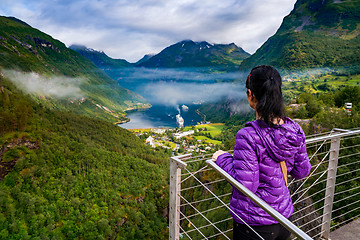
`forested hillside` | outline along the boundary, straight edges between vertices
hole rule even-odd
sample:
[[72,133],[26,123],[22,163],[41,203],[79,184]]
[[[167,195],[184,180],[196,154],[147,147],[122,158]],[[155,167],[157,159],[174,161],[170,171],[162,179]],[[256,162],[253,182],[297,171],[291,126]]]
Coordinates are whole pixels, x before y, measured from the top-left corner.
[[327,0],[298,0],[293,10],[288,16],[284,18],[283,22],[276,34],[271,37],[250,57],[242,62],[241,69],[251,69],[254,65],[265,64],[273,65],[277,67],[290,70],[320,67],[348,66],[354,68],[359,72],[360,58],[359,50],[360,48],[360,0],[339,1]]
[[112,121],[121,121],[125,119],[125,115],[124,110],[129,109],[148,107],[146,100],[137,94],[121,87],[113,80],[91,62],[74,51],[68,48],[61,42],[15,18],[0,17],[0,69],[1,75],[7,77],[32,96],[34,100],[50,108],[64,110],[70,110],[76,113],[84,115]]
[[108,122],[74,114],[70,112],[51,110],[36,102],[19,90],[9,81],[1,77],[0,82],[0,170],[0,239],[144,239],[165,239],[167,235],[166,209],[168,204],[168,155],[161,150],[155,150],[145,146],[137,137],[130,132]]

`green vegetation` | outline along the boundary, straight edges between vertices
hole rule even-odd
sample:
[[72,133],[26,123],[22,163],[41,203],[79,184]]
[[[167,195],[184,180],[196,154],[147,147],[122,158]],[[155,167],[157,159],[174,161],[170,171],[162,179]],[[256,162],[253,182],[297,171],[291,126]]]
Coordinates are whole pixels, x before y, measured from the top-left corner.
[[[360,126],[360,117],[359,113],[360,107],[360,86],[356,85],[353,86],[349,85],[347,86],[343,86],[338,89],[331,91],[327,91],[314,93],[304,92],[298,95],[295,103],[287,107],[287,115],[292,118],[309,119],[303,126],[303,128],[307,134],[312,134],[316,132],[330,131],[333,128],[346,128],[344,129],[354,128]],[[352,103],[351,114],[344,107],[345,103]]]
[[170,147],[170,149],[174,149],[176,146],[176,144],[170,141],[161,141],[161,140],[157,142],[161,143],[163,146]]
[[292,81],[287,81],[283,83],[284,97],[288,103],[292,101],[295,97],[304,92],[318,95],[324,93],[329,92],[333,92],[338,89],[347,86],[360,86],[360,75],[357,74],[353,75],[348,74],[346,75],[342,75],[325,73],[322,74],[304,77],[300,79],[293,78]]
[[[124,110],[148,106],[145,100],[138,95],[120,87],[92,63],[60,42],[16,19],[0,17],[0,133],[0,239],[167,239],[168,173],[168,160],[172,150],[146,147],[141,140],[152,133],[143,130],[140,139],[130,132],[110,123],[125,120]],[[199,45],[207,43],[182,42],[159,53],[161,67],[174,67],[173,57],[181,56],[184,62],[176,67],[212,66],[216,69],[228,69],[242,63],[244,69],[266,63],[283,69],[285,76],[289,75],[290,81],[284,83],[284,95],[287,103],[295,104],[287,109],[287,116],[300,119],[306,134],[328,131],[335,127],[348,128],[359,127],[360,119],[359,31],[359,1],[345,1],[339,4],[328,1],[297,1],[294,11],[284,21],[277,34],[272,37],[251,57],[243,61],[248,55],[232,44],[214,46],[210,52],[199,52]],[[230,115],[230,106],[235,103],[224,99],[216,104],[203,104],[200,111],[206,113],[206,120],[225,123],[220,125],[204,125],[187,128],[196,130],[194,136],[176,140],[180,147],[177,153],[183,153],[196,145],[203,153],[205,148],[216,149],[218,144],[225,149],[233,149],[237,132],[246,122],[256,119],[253,112],[240,115]],[[6,69],[22,73],[37,73],[43,81],[58,77],[70,81],[82,79],[76,87],[80,89],[83,99],[72,96],[58,98],[50,94],[35,92],[21,92],[19,83],[13,83]],[[202,189],[190,189],[186,197],[192,201],[208,193]],[[220,194],[230,192],[231,185],[224,182],[216,186]],[[343,110],[344,102],[353,102],[352,114]],[[208,171],[200,177],[210,180],[214,171]],[[222,209],[214,216],[223,219],[227,212]],[[166,141],[158,141],[174,149],[176,144]],[[182,44],[189,44],[184,53],[179,50]],[[304,76],[308,68],[315,72]],[[197,140],[205,140],[208,144],[198,144]],[[197,185],[191,179],[188,186]],[[336,68],[322,70],[324,66]],[[166,135],[171,139],[171,132],[167,131]],[[196,162],[191,168],[198,169]],[[213,207],[205,205],[204,210]],[[291,70],[298,70],[295,75]]]
[[211,138],[215,138],[216,136],[220,135],[221,132],[224,127],[224,124],[220,123],[215,123],[211,124],[204,124],[193,126],[188,126],[183,129],[183,131],[196,130],[200,129],[202,130],[201,132],[205,134],[210,134]]
[[360,39],[359,37],[352,39],[343,39],[338,37],[325,35],[321,33],[308,32],[302,31],[304,32],[292,32],[281,34],[283,35],[277,34],[268,39],[257,51],[254,55],[243,61],[242,66],[241,64],[242,69],[250,69],[254,66],[261,64],[266,64],[287,70],[304,69],[318,67],[351,66],[359,72],[360,55],[357,53],[360,46]]
[[[146,102],[141,96],[126,89],[122,88],[113,80],[100,70],[91,62],[74,51],[67,48],[64,44],[48,35],[12,18],[0,17],[0,67],[1,75],[17,80],[17,86],[26,84],[26,81],[30,82],[33,91],[29,92],[34,100],[49,108],[64,110],[70,110],[75,113],[107,120],[114,122],[117,121],[122,121],[126,119],[124,110],[129,109],[147,107]],[[59,97],[59,93],[67,93],[75,90],[75,94]],[[47,83],[51,91],[39,91],[45,87]],[[29,89],[25,85],[23,89]],[[4,70],[14,70],[9,72]],[[32,83],[36,80],[37,84]]]
[[195,136],[196,141],[197,140],[201,140],[202,142],[215,144],[216,145],[220,145],[221,143],[221,141],[215,140],[212,139],[205,136]]
[[329,66],[352,66],[359,74],[359,69],[360,57],[358,51],[360,44],[359,34],[360,2],[357,0],[343,1],[339,4],[332,1],[312,0],[314,1],[297,1],[294,9],[288,16],[284,18],[283,22],[276,34],[271,37],[258,49],[256,53],[247,59],[245,59],[241,65],[242,69],[250,69],[254,66],[261,64],[267,64],[289,70]]
[[167,239],[166,208],[168,204],[168,155],[161,150],[148,148],[132,133],[108,122],[74,114],[70,112],[50,110],[33,101],[31,97],[17,90],[8,80],[0,78],[0,160],[0,239]]

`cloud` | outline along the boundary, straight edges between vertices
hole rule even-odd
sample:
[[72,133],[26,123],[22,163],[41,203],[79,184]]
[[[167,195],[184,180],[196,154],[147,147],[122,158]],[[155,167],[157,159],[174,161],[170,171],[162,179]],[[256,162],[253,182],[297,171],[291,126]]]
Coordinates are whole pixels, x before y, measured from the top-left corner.
[[176,42],[186,39],[191,39],[195,41],[207,41],[211,43],[229,43],[233,42],[252,54],[269,37],[276,32],[282,21],[283,17],[291,11],[296,0],[209,0],[205,1],[191,0],[68,0],[57,1],[37,0],[20,0],[14,1],[4,0],[4,4],[0,10],[0,15],[12,15],[47,33],[69,45],[74,43],[83,44],[92,48],[105,51],[109,56],[116,58],[124,58],[132,62],[139,60],[142,56],[148,53],[157,53],[166,47]]
[[81,91],[80,86],[85,80],[81,78],[75,78],[61,77],[57,76],[49,77],[42,76],[36,73],[25,73],[12,70],[2,70],[5,76],[11,80],[15,85],[27,93],[36,94],[44,96],[49,96],[59,98],[67,98],[78,99],[84,97],[84,93]]

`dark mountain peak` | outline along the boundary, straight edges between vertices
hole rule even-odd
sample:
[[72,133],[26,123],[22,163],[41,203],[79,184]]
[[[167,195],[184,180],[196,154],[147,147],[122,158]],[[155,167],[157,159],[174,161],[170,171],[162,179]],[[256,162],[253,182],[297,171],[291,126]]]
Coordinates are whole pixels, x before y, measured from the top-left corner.
[[211,44],[205,41],[197,42],[190,40],[184,40],[167,47],[158,54],[144,61],[137,63],[138,66],[151,67],[201,67],[223,65],[232,66],[240,64],[243,59],[247,58],[250,54],[247,53],[242,49],[238,47],[233,43],[229,44]]
[[137,65],[138,65],[148,60],[152,57],[156,55],[157,54],[145,54],[147,55],[143,55],[145,56],[139,60],[134,64]]
[[196,49],[200,49],[199,50],[206,48],[210,48],[217,44],[211,44],[205,41],[197,42],[190,40],[184,40],[179,42],[169,46],[170,47],[164,48],[166,49],[171,48],[176,49],[174,48],[179,48],[186,51],[192,51]]
[[315,12],[320,10],[329,2],[334,2],[334,0],[300,0],[295,3],[294,10],[295,11],[301,10],[302,8],[306,8],[311,11]]
[[85,51],[91,53],[96,53],[108,56],[102,51],[101,51],[91,48],[85,47],[87,46],[74,44],[68,47],[71,49],[77,51]]
[[354,35],[354,32],[360,19],[360,1],[356,0],[349,0],[345,1],[337,0],[298,0],[295,5],[293,10],[284,20],[279,30],[280,33],[296,32],[306,30],[323,32],[328,35],[335,35],[339,36],[346,35],[351,35],[354,37],[358,36],[358,33]]
[[85,45],[73,44],[70,46],[69,47],[70,49],[75,50],[86,50],[87,48]]
[[187,40],[183,40],[175,44],[180,44],[187,43],[194,44],[195,42],[189,39],[185,39]]
[[117,68],[127,67],[132,66],[132,64],[123,59],[114,59],[110,57],[102,51],[97,50],[95,49],[89,48],[83,45],[71,45],[69,48],[77,52],[94,63],[96,66],[102,69]]
[[7,17],[4,17],[10,20],[15,21],[19,23],[28,27],[32,27],[30,25],[23,21],[17,18],[11,16]]

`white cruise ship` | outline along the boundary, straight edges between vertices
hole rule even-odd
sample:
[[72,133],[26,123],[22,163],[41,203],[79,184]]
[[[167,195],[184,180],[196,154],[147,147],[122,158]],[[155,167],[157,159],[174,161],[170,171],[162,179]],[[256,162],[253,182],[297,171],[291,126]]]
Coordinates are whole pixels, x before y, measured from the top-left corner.
[[176,122],[179,128],[185,127],[184,126],[184,120],[179,113],[178,115],[177,113],[176,118]]

